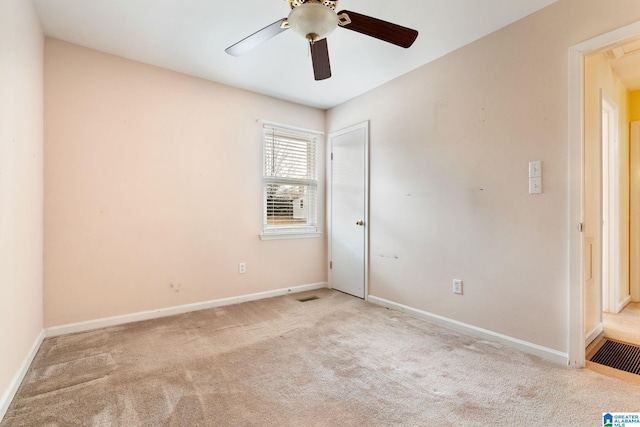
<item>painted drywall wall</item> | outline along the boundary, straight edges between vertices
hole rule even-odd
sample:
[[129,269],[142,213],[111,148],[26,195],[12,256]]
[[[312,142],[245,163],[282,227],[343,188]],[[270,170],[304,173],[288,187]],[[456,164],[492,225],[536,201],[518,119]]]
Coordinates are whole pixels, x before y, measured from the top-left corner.
[[619,121],[619,162],[620,208],[619,229],[620,243],[618,248],[620,256],[617,260],[620,276],[619,303],[629,296],[629,119],[629,91],[616,75],[605,54],[602,53],[585,58],[585,239],[593,244],[587,247],[587,253],[592,253],[591,272],[587,275],[593,278],[587,281],[585,287],[585,331],[587,335],[598,328],[602,320],[603,301],[602,294],[603,277],[602,260],[602,186],[602,136],[601,125],[602,117],[601,96],[609,97],[618,107]]
[[[326,238],[261,241],[262,213],[262,128],[257,118],[309,129],[325,130],[325,112],[308,108],[105,54],[53,39],[45,39],[45,280],[44,289],[45,327],[54,326],[326,281]],[[324,200],[319,205],[319,221],[324,232]],[[239,262],[245,262],[247,274],[238,274]],[[320,173],[320,194],[324,193],[324,172]],[[321,156],[319,168],[323,172],[326,166]],[[324,152],[324,137],[319,148]]]
[[42,330],[42,211],[43,189],[42,177],[43,131],[43,38],[38,19],[30,1],[19,0],[3,0],[0,4],[0,398],[0,419],[2,415],[1,407],[14,380],[28,357]]
[[[370,218],[370,293],[379,297],[556,350],[568,352],[569,228],[578,225],[568,223],[568,49],[575,44],[639,20],[640,12],[637,1],[562,0],[557,3],[355,99],[328,111],[327,122],[329,133],[365,120],[370,120],[371,213]],[[528,195],[528,161],[541,160],[543,167],[543,194]],[[452,279],[464,280],[464,296],[452,294]]]
[[629,119],[631,122],[636,121],[640,121],[640,90],[630,92],[629,97]]
[[629,119],[632,124],[632,129],[630,129],[630,160],[629,164],[630,170],[630,251],[630,286],[632,301],[636,302],[640,302],[640,131],[638,131],[638,122],[640,122],[640,91],[634,91],[629,93]]

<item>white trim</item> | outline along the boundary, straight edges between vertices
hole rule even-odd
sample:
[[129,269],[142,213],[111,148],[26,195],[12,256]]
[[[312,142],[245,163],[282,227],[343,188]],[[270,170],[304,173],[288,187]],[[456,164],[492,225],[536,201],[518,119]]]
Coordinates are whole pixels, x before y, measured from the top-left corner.
[[617,304],[617,313],[620,313],[625,306],[631,302],[631,297],[629,294],[626,298]]
[[599,322],[590,332],[586,334],[585,342],[584,346],[587,347],[603,332],[603,323]]
[[365,225],[366,229],[364,242],[365,248],[365,258],[364,262],[365,266],[364,278],[365,282],[364,287],[364,297],[365,301],[368,301],[369,295],[369,270],[370,246],[369,248],[370,222],[370,121],[366,121],[358,125],[364,127],[365,135],[365,216]]
[[586,356],[586,348],[584,344],[585,312],[584,274],[585,238],[580,226],[585,220],[584,211],[585,201],[584,129],[584,71],[585,67],[583,52],[584,48],[572,47],[569,51],[569,110],[568,114],[569,200],[569,218],[568,227],[569,251],[569,268],[568,275],[569,279],[568,306],[569,315],[568,324],[569,332],[568,337],[569,365],[576,368],[581,368],[585,366]]
[[289,239],[312,238],[318,238],[323,234],[320,232],[270,232],[268,233],[261,233],[259,236],[261,240],[270,240]]
[[10,405],[25,377],[45,337],[45,331],[42,330],[34,342],[27,356],[16,373],[9,386],[0,399],[0,422],[3,419]]
[[604,135],[605,124],[601,118],[601,131],[602,169],[602,221],[604,225],[602,232],[602,274],[603,278],[602,289],[602,304],[604,311],[616,314],[619,313],[618,307],[621,276],[621,267],[620,220],[621,216],[620,207],[620,179],[619,108],[615,101],[601,88],[600,93],[600,110],[603,116],[607,112],[607,136]]
[[332,289],[332,211],[333,207],[332,198],[332,155],[332,141],[331,143],[332,133],[326,138],[325,149],[325,211],[327,237],[327,263],[326,268],[328,284],[328,288]]
[[600,35],[571,47],[571,50],[575,50],[584,55],[588,55],[594,53],[610,49],[614,47],[636,39],[640,31],[640,21],[639,21],[604,34]]
[[636,22],[603,35],[596,37],[573,46],[569,49],[568,104],[569,196],[569,225],[568,229],[569,245],[569,302],[568,306],[569,314],[569,365],[575,367],[585,367],[584,324],[584,234],[577,231],[577,225],[584,222],[584,56],[616,45],[636,37],[640,31],[640,22]]
[[325,133],[321,131],[307,129],[279,123],[265,120],[261,119],[258,119],[257,122],[263,125],[271,126],[281,128],[298,132],[302,132],[317,135],[322,137]]
[[159,318],[196,311],[235,304],[280,296],[319,289],[326,288],[328,284],[325,282],[303,285],[263,292],[196,303],[159,309],[87,321],[52,327],[45,330],[45,337],[53,337],[68,334],[88,331],[135,322]]
[[[295,233],[302,235],[306,233],[314,233],[319,231],[317,226],[319,195],[318,188],[318,173],[319,163],[318,158],[319,146],[318,135],[310,134],[311,131],[299,131],[288,128],[284,125],[278,126],[264,125],[262,136],[263,173],[262,186],[263,193],[262,216],[263,222],[262,227],[261,240],[269,240],[268,234],[281,234],[285,236],[279,239],[289,239],[288,235]],[[304,224],[291,223],[276,225],[269,225],[269,189],[271,185],[282,186],[305,186]],[[279,155],[287,156],[289,149],[298,154],[290,158],[291,162],[286,162],[298,172],[304,172],[305,178],[300,177],[294,178],[288,176],[287,168],[275,170],[271,169],[280,163],[275,160],[284,161]],[[293,212],[292,218],[296,218],[296,204],[291,200]],[[304,145],[305,159],[300,157]],[[299,135],[290,140],[288,136],[293,134]],[[282,150],[275,148],[280,146]],[[304,238],[309,236],[299,236]]]
[[390,301],[369,294],[369,302],[423,319],[442,326],[472,335],[476,337],[503,344],[509,347],[517,349],[526,353],[534,355],[558,364],[567,365],[568,361],[568,354],[560,351],[545,347],[495,332],[464,323],[438,315]]

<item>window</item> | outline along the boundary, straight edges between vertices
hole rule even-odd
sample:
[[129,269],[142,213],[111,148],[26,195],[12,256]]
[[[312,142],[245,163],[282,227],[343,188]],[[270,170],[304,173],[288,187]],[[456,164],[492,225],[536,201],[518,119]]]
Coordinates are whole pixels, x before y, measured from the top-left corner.
[[262,238],[305,237],[317,234],[317,138],[316,134],[265,124],[263,130],[263,151],[264,161],[263,184],[264,195],[263,206],[263,231]]

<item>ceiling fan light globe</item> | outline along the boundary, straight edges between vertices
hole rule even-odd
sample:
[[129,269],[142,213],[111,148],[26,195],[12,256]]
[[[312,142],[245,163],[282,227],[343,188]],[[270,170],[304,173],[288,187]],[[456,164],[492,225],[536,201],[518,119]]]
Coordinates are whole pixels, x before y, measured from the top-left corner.
[[296,33],[307,39],[313,34],[314,41],[322,39],[329,35],[338,25],[339,20],[337,14],[330,8],[321,4],[315,3],[306,3],[294,8],[290,13],[288,17],[288,22],[291,29]]

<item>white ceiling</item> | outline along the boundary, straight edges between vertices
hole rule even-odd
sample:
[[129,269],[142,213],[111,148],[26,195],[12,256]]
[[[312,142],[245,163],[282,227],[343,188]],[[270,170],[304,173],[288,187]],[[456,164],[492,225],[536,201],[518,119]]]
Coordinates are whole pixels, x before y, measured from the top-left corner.
[[290,8],[285,0],[34,0],[45,35],[108,53],[306,105],[322,108],[330,108],[397,77],[557,1],[553,0],[340,0],[337,10],[347,9],[415,29],[420,33],[414,45],[407,50],[339,27],[328,39],[333,77],[317,83],[314,79],[306,41],[291,31],[286,31],[239,58],[225,54],[224,49],[260,29],[288,15]]

